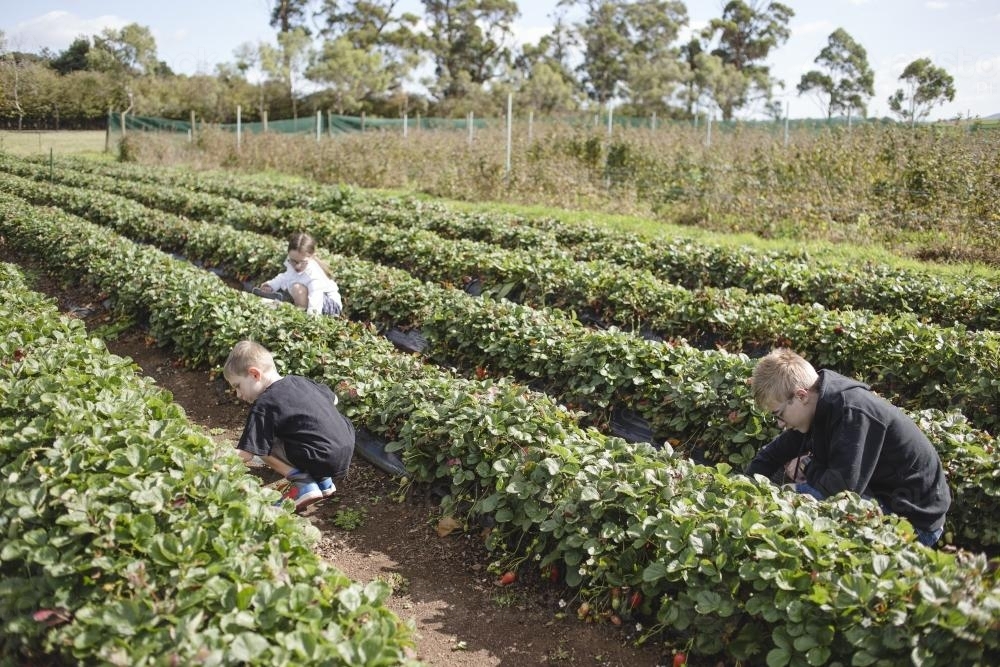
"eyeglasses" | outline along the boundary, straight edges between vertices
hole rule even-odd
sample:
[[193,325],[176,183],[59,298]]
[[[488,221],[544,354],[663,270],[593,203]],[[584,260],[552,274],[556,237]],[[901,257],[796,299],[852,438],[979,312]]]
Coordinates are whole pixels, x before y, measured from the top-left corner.
[[772,416],[779,421],[784,421],[783,415],[788,406],[790,406],[794,400],[795,396],[792,395],[784,402],[780,408],[771,411]]

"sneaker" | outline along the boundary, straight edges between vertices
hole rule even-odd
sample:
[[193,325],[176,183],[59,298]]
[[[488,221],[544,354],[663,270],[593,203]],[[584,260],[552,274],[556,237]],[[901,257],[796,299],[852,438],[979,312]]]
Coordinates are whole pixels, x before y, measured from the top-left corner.
[[325,477],[317,480],[317,485],[321,492],[324,498],[331,497],[336,491],[336,487],[331,477]]
[[319,488],[315,481],[303,482],[297,481],[293,481],[283,495],[278,504],[282,503],[286,500],[292,500],[295,504],[295,511],[299,512],[316,502],[320,500],[324,497],[323,493]]

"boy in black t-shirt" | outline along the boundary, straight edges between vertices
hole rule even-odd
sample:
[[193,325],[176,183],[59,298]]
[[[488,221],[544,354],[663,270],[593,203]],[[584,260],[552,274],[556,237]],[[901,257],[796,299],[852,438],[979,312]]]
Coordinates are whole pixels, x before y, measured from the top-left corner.
[[293,499],[297,512],[336,491],[332,478],[347,474],[354,450],[355,432],[353,424],[336,409],[337,397],[328,387],[301,376],[281,376],[277,371],[271,353],[261,345],[250,341],[241,341],[235,345],[223,367],[224,376],[241,400],[251,404],[244,431],[237,446],[238,454],[247,463],[256,455],[270,467],[292,483],[282,499]]

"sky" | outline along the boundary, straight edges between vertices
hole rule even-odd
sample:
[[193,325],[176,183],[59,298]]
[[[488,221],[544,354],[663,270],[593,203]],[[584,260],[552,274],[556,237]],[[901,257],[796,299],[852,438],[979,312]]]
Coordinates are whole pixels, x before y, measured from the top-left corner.
[[[792,35],[768,60],[773,76],[785,82],[784,90],[775,92],[791,118],[824,117],[825,111],[816,96],[798,96],[796,86],[803,73],[816,67],[814,61],[833,31],[841,27],[867,50],[869,64],[875,72],[875,96],[869,101],[868,116],[889,116],[887,98],[902,85],[898,78],[908,63],[924,56],[953,76],[956,90],[955,100],[932,109],[929,120],[1000,114],[1000,0],[781,0],[796,12],[789,25]],[[97,35],[106,27],[119,28],[132,22],[151,28],[160,58],[177,74],[213,73],[216,64],[233,62],[235,47],[247,42],[274,42],[275,31],[269,26],[270,0],[174,0],[145,2],[106,0],[0,0],[0,28],[6,36],[8,49],[38,53],[44,46],[58,54],[77,37]],[[535,42],[550,30],[557,0],[519,0],[521,15],[515,23],[515,38],[522,42]],[[720,16],[726,0],[686,0],[691,31],[704,27],[711,18]],[[412,11],[420,13],[419,0],[403,0]],[[742,113],[739,117],[753,117],[754,113]]]

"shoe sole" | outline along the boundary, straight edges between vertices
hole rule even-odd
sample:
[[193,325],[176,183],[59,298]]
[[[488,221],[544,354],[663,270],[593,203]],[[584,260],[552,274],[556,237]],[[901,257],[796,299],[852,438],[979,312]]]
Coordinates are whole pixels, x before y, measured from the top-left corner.
[[314,494],[308,494],[296,500],[295,512],[299,513],[306,508],[321,500],[325,497],[322,492],[317,492]]

